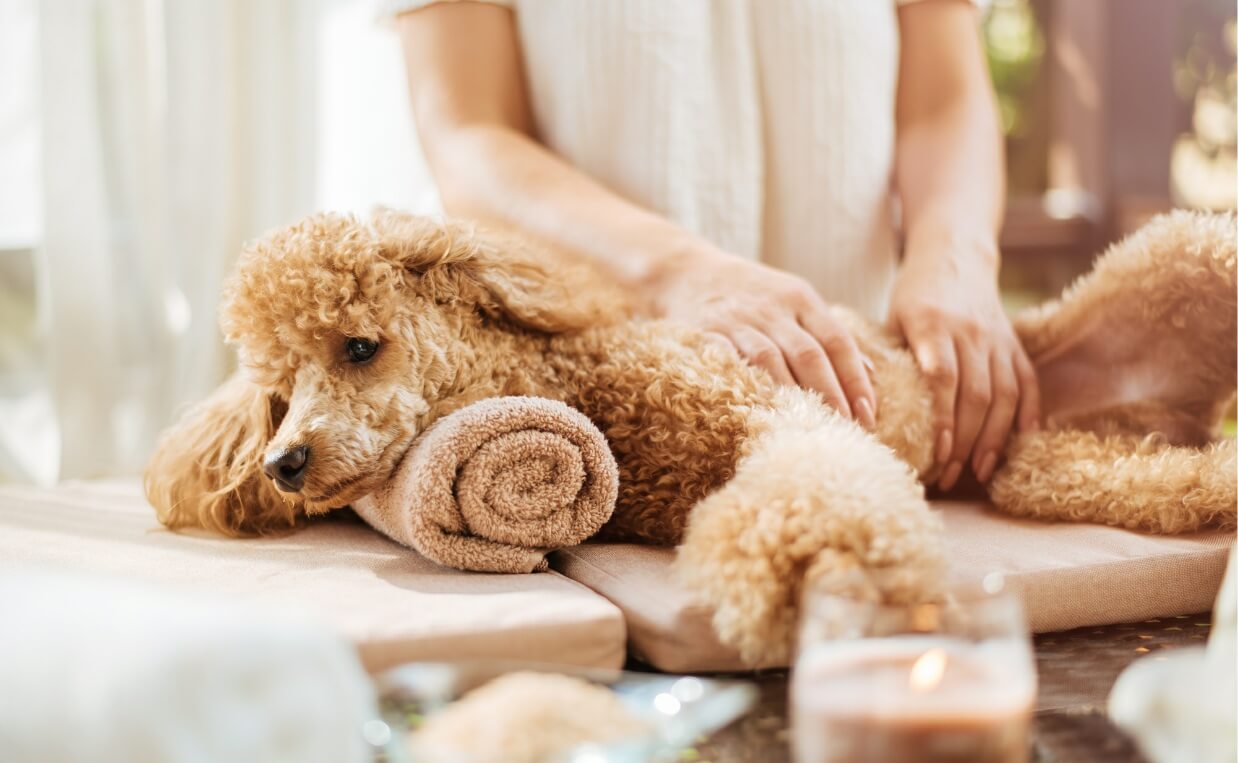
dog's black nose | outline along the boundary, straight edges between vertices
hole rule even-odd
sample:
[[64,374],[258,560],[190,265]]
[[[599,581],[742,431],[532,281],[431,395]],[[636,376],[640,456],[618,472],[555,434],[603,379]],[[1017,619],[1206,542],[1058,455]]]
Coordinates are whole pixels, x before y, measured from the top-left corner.
[[308,446],[301,446],[289,448],[271,455],[264,462],[264,471],[282,492],[297,492],[304,486],[305,475],[310,453]]

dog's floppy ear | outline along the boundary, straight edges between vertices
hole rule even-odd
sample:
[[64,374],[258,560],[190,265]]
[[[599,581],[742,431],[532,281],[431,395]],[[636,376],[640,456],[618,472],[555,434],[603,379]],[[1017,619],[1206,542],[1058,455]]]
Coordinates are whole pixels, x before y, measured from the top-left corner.
[[458,300],[473,303],[489,314],[535,330],[553,333],[588,327],[613,320],[625,311],[620,296],[591,269],[575,259],[540,248],[525,238],[488,229],[469,221],[442,221],[379,208],[371,221],[389,255],[418,277],[423,292],[440,301]]
[[301,507],[284,499],[261,471],[264,452],[286,410],[284,404],[237,373],[205,400],[191,407],[160,439],[143,477],[147,498],[155,508],[159,520],[169,527],[201,527],[228,535],[240,535],[266,532],[294,526]]

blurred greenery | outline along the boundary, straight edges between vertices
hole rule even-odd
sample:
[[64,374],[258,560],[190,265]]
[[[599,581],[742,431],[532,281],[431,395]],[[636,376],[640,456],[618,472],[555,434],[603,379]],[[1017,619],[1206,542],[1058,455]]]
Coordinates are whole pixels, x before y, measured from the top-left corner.
[[1031,7],[1026,0],[995,0],[984,22],[983,39],[990,72],[996,92],[1004,132],[1009,137],[1026,135],[1029,123],[1029,107],[1027,95],[1039,72],[1045,49],[1045,39]]
[[1008,190],[1014,196],[1034,196],[1045,192],[1048,182],[1048,139],[1043,71],[1046,54],[1046,39],[1034,7],[1028,0],[995,0],[986,13],[982,29],[982,38],[991,78],[993,82],[1002,127],[1006,140]]
[[1178,47],[1182,52],[1175,63],[1173,83],[1179,96],[1188,101],[1192,101],[1200,89],[1206,87],[1234,91],[1235,80],[1234,59],[1236,48],[1235,6],[1232,0],[1193,0],[1185,8],[1186,23],[1182,25],[1183,39]]

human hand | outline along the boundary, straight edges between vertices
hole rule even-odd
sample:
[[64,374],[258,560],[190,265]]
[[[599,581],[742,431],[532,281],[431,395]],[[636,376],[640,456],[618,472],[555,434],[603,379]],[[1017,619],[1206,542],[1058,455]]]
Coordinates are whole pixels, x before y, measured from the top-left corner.
[[653,307],[658,316],[676,320],[723,336],[753,365],[767,370],[778,382],[816,390],[830,406],[869,429],[875,428],[877,403],[864,358],[850,332],[829,311],[824,301],[806,281],[793,275],[710,248],[701,248],[675,259],[653,292]]
[[946,491],[955,485],[969,457],[977,479],[984,483],[991,477],[1015,421],[1021,432],[1035,429],[1039,418],[1039,396],[1034,369],[1002,308],[996,281],[996,247],[971,249],[934,244],[910,245],[893,291],[889,323],[904,336],[932,390],[936,462],[941,468],[939,486]]

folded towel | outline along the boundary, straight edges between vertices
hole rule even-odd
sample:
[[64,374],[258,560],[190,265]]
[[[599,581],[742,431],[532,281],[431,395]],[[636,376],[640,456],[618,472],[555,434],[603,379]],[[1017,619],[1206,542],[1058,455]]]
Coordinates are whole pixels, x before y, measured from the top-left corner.
[[353,509],[375,529],[442,565],[471,571],[525,573],[547,569],[545,556],[550,550],[577,545],[596,533],[611,516],[618,492],[618,469],[604,436],[583,414],[558,401],[529,397],[507,397],[482,400],[438,420],[415,442],[385,487],[353,504]]
[[0,574],[0,760],[81,763],[96,761],[157,761],[169,763],[365,763],[374,753],[363,737],[367,723],[377,723],[378,713],[373,689],[352,647],[324,627],[291,615],[254,611],[229,602],[127,581],[8,568]]

